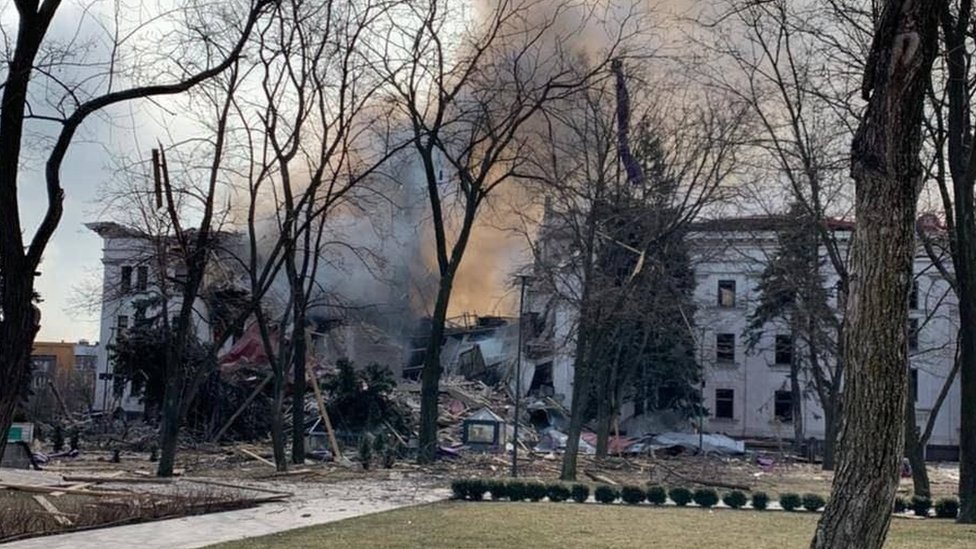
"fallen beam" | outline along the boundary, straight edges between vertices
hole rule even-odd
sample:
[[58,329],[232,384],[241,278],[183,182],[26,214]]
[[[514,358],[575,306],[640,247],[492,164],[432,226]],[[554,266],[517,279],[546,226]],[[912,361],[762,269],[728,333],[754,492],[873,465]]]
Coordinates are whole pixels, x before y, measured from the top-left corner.
[[51,514],[58,523],[63,526],[73,526],[73,522],[69,519],[43,495],[34,495],[33,499],[50,514]]
[[246,456],[259,461],[268,465],[272,467],[276,468],[276,465],[272,462],[262,457],[255,453],[243,448],[237,447],[236,450]]
[[[114,482],[119,483],[133,483],[156,484],[169,484],[173,482],[173,479],[167,478],[133,477],[105,476],[70,476],[66,475],[61,477],[65,482],[98,483]],[[77,487],[68,487],[69,492]]]
[[290,497],[294,495],[293,492],[284,491],[246,485],[217,481],[206,479],[201,479],[185,478],[181,481],[215,486],[266,493],[279,496]]

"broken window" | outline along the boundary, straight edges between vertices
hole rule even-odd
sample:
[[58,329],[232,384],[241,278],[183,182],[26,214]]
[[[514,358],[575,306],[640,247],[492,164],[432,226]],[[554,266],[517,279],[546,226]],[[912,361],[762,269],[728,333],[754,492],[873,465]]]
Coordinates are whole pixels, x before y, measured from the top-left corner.
[[791,335],[776,335],[775,342],[775,365],[791,365],[793,361],[793,343]]
[[542,364],[536,364],[528,394],[542,396],[550,396],[554,395],[553,365],[552,361]]
[[121,277],[119,289],[120,293],[123,295],[130,293],[132,284],[132,266],[121,266]]
[[715,410],[714,412],[715,418],[722,419],[734,419],[734,390],[730,389],[715,389]]
[[908,321],[909,322],[907,330],[908,350],[913,351],[918,350],[919,342],[919,322],[917,318],[913,318]]
[[145,292],[148,287],[148,266],[138,266],[137,269],[136,287],[136,291],[141,292]]
[[736,284],[735,280],[718,280],[718,307],[729,308],[735,307],[736,293]]
[[786,390],[776,390],[774,397],[774,415],[776,419],[784,423],[791,423],[793,420],[793,395],[792,391]]
[[721,333],[716,335],[716,361],[720,363],[733,363],[735,360],[735,335],[732,333]]
[[919,285],[917,280],[913,280],[912,285],[911,291],[909,297],[909,310],[917,310],[919,307]]

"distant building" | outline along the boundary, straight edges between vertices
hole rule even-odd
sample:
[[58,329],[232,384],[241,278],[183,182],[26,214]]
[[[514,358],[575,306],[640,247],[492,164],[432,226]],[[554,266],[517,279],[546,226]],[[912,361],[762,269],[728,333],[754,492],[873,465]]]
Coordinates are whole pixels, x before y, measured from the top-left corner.
[[49,387],[53,385],[71,412],[80,412],[90,409],[94,396],[98,345],[82,340],[76,343],[35,341],[31,355],[32,371],[31,386],[32,394],[27,410],[36,419],[47,419],[61,414],[60,405]]
[[[757,286],[763,270],[778,246],[777,231],[785,220],[781,216],[724,219],[696,225],[688,236],[695,271],[697,312],[694,318],[695,339],[699,342],[698,359],[706,375],[701,397],[708,412],[705,430],[740,438],[793,438],[790,363],[798,350],[789,344],[792,339],[787,326],[767,325],[757,345],[749,351],[743,337],[749,317],[759,300]],[[953,366],[958,319],[957,299],[946,281],[920,246],[914,260],[915,277],[910,303],[909,330],[911,396],[916,401],[918,426],[923,427]],[[575,327],[578,313],[571,303],[554,302],[546,289],[534,287],[525,309],[539,326],[525,346],[526,365],[521,383],[528,393],[544,385],[566,406],[571,405]],[[960,394],[957,380],[952,384],[940,411],[926,452],[929,459],[958,459]],[[804,438],[824,439],[823,412],[810,386],[809,371],[803,369],[801,384],[804,388],[801,404]],[[621,429],[633,434],[661,429],[661,420],[632,400],[624,405],[621,412]],[[831,220],[827,226],[839,243],[845,256],[853,229],[852,223]],[[826,289],[834,288],[838,278],[827,260],[822,262]],[[557,238],[542,249],[562,249]],[[830,307],[838,307],[836,291],[830,293]]]

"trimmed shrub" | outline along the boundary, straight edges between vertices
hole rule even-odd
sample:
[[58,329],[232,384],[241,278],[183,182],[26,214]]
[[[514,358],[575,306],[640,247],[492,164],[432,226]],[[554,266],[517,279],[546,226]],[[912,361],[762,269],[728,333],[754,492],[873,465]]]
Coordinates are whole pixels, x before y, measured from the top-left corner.
[[717,504],[719,500],[719,497],[717,493],[714,489],[699,489],[694,491],[693,498],[694,502],[701,507],[706,508],[710,508]]
[[928,517],[930,508],[932,504],[930,498],[915,495],[911,498],[910,507],[916,516],[923,517]]
[[935,506],[935,514],[937,518],[955,519],[957,517],[959,509],[959,503],[957,499],[952,497],[947,498],[943,498],[936,501]]
[[685,506],[692,501],[692,495],[691,491],[685,488],[677,487],[679,488],[672,488],[668,494],[671,500],[678,506]]
[[752,494],[752,508],[756,510],[762,511],[767,509],[769,500],[769,496],[765,492],[757,491]]
[[818,494],[808,493],[803,495],[802,500],[803,507],[808,511],[814,512],[819,510],[825,506],[826,502],[824,498]]
[[646,500],[650,503],[657,506],[665,504],[667,500],[667,492],[662,486],[650,486],[646,492]]
[[578,503],[583,503],[588,500],[590,491],[588,486],[584,484],[573,484],[570,490],[571,494],[571,498]]
[[893,507],[893,513],[904,513],[909,507],[909,501],[905,498],[900,496],[896,496],[894,500]]
[[802,500],[801,496],[795,493],[785,493],[780,495],[779,501],[782,508],[786,511],[794,511],[802,506]]
[[621,491],[621,498],[625,503],[633,505],[641,503],[646,497],[644,490],[636,486],[624,486]]
[[518,481],[515,481],[507,483],[506,488],[507,495],[510,501],[517,502],[526,500],[528,498],[527,493],[527,487],[526,483]]
[[500,500],[508,497],[507,484],[501,480],[493,480],[489,481],[486,481],[486,486],[492,500]]
[[467,499],[470,489],[470,482],[465,479],[456,479],[451,482],[451,487],[453,495],[453,499]]
[[615,502],[620,496],[619,490],[612,486],[604,485],[599,485],[594,492],[594,497],[599,503],[609,504]]
[[540,482],[530,482],[526,484],[526,495],[528,499],[534,502],[540,501],[546,497],[548,490],[547,486]]
[[559,483],[549,484],[547,488],[547,496],[550,502],[562,502],[567,500],[571,495],[570,489],[564,485]]
[[486,481],[479,479],[473,479],[469,481],[469,491],[468,496],[471,501],[481,501],[488,490],[488,485]]
[[739,509],[745,506],[748,500],[745,494],[738,490],[733,490],[723,496],[722,500],[724,504],[733,509]]

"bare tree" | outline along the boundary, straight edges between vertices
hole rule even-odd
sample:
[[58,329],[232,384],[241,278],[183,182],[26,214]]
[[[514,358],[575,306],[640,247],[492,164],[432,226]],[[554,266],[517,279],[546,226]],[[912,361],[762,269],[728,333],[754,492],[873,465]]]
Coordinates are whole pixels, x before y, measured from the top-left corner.
[[[422,376],[419,460],[432,461],[436,456],[438,387],[441,371],[440,346],[454,282],[479,213],[492,192],[515,177],[525,160],[529,126],[548,102],[574,93],[603,73],[610,59],[633,33],[634,10],[603,21],[609,33],[601,47],[586,59],[571,47],[575,33],[580,33],[599,18],[596,12],[581,13],[570,3],[533,0],[506,0],[481,6],[470,13],[446,0],[431,0],[418,4],[391,11],[388,59],[384,67],[398,107],[408,121],[410,138],[423,172],[430,206],[439,285],[433,311],[430,336]],[[399,59],[409,60],[406,69],[392,63]]]
[[840,434],[837,470],[833,480],[832,494],[811,542],[811,548],[882,547],[891,521],[890,505],[897,487],[899,463],[904,447],[904,424],[907,366],[907,298],[910,292],[916,206],[923,172],[919,159],[922,141],[923,104],[937,47],[937,11],[931,3],[892,0],[884,3],[867,60],[861,90],[868,105],[852,144],[852,175],[856,183],[856,213],[858,221],[851,253],[851,284],[847,310],[848,325],[844,345],[846,397]]
[[[0,391],[0,455],[4,447],[18,393],[30,371],[29,353],[40,322],[38,310],[32,304],[35,277],[45,249],[60,221],[64,198],[60,170],[76,132],[90,116],[110,106],[140,98],[181,93],[227,69],[237,59],[251,30],[270,1],[256,0],[249,6],[239,28],[231,27],[238,38],[228,46],[222,46],[208,37],[221,35],[213,29],[198,28],[200,42],[207,40],[206,58],[194,68],[182,71],[181,75],[169,83],[138,85],[124,89],[115,89],[112,76],[117,70],[114,57],[101,64],[91,64],[106,78],[94,78],[100,88],[85,90],[86,80],[65,89],[46,65],[58,62],[57,45],[48,58],[44,48],[51,22],[61,6],[60,0],[17,0],[15,4],[18,20],[16,43],[6,65],[0,111],[0,256],[0,278],[3,282],[0,299],[0,374],[6,381]],[[48,200],[47,209],[39,226],[26,245],[17,196],[25,122],[39,120],[55,124],[57,136],[47,155],[45,176]],[[38,112],[30,99],[30,82],[35,77],[49,79],[52,86],[61,91],[60,100],[47,112]]]

